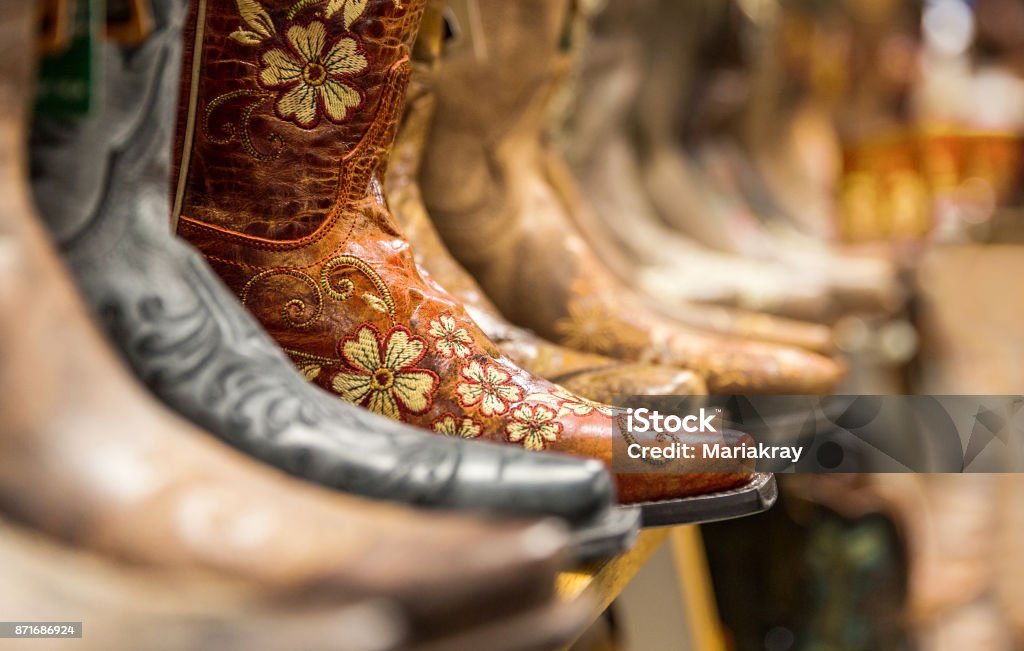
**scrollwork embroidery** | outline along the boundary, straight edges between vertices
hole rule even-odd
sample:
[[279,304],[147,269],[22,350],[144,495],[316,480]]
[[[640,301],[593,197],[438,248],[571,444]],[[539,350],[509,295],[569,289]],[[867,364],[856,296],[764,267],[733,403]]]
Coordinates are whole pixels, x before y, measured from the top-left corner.
[[355,283],[348,277],[338,277],[333,274],[339,269],[352,269],[364,275],[379,294],[365,292],[360,296],[373,310],[385,314],[389,319],[392,327],[397,321],[395,303],[390,291],[383,279],[364,261],[356,257],[344,255],[331,258],[321,268],[318,282],[306,273],[291,269],[271,269],[260,272],[248,280],[240,292],[240,298],[243,304],[250,308],[252,296],[258,285],[276,277],[293,278],[309,288],[312,300],[296,297],[285,302],[280,309],[281,318],[288,326],[298,329],[310,328],[324,313],[325,296],[337,302],[346,302],[355,295]]

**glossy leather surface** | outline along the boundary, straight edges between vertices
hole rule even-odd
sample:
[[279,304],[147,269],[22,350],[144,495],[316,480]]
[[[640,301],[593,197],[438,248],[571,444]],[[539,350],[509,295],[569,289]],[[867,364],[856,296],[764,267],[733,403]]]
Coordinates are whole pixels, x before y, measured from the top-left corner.
[[[381,0],[355,5],[355,14],[317,12],[315,2],[293,13],[288,2],[264,3],[266,33],[256,46],[233,37],[244,18],[231,0],[209,0],[197,11],[195,65],[184,86],[191,90],[184,127],[178,232],[201,250],[219,275],[314,383],[368,409],[449,436],[495,441],[532,450],[547,450],[594,458],[611,465],[614,439],[610,411],[524,371],[503,355],[479,329],[458,299],[418,272],[412,251],[383,198],[382,179],[401,113],[411,65],[409,53],[424,3]],[[345,111],[330,107],[325,90],[311,81],[310,64],[250,113],[243,107],[232,119],[228,138],[219,111],[241,93],[268,94],[268,78],[276,79],[285,73],[271,70],[282,56],[290,61],[334,61],[341,57],[355,74],[339,75],[334,82],[352,88],[357,101]],[[738,463],[733,472],[618,477],[619,498],[626,502],[683,496],[743,482],[746,466]],[[305,119],[289,119],[298,91],[314,94]],[[298,177],[331,180],[318,187],[281,181]],[[251,144],[279,144],[272,154]]]
[[283,589],[319,591],[337,598],[389,598],[400,604],[421,634],[471,626],[489,618],[536,607],[552,597],[554,573],[562,566],[567,540],[563,527],[551,522],[492,522],[354,498],[293,479],[232,449],[185,422],[154,400],[119,361],[93,324],[32,209],[25,162],[25,110],[28,104],[32,14],[20,0],[0,2],[0,88],[13,106],[0,127],[0,143],[8,155],[0,160],[0,190],[6,199],[0,218],[0,429],[0,509],[12,518],[66,541],[134,564],[167,568],[207,570]]

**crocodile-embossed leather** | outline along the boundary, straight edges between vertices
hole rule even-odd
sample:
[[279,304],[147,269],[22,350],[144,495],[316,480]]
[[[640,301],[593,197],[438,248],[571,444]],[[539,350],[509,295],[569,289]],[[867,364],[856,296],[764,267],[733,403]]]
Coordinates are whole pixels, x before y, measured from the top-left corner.
[[[832,360],[802,350],[704,333],[652,310],[628,283],[620,283],[587,246],[572,213],[590,209],[582,202],[570,202],[552,183],[550,166],[558,159],[541,138],[560,63],[558,45],[568,3],[551,0],[525,0],[513,3],[496,0],[475,0],[479,20],[464,26],[483,47],[449,47],[432,84],[438,95],[439,109],[428,145],[421,181],[427,209],[447,245],[509,319],[567,347],[633,360],[679,366],[704,374],[711,392],[815,393],[830,390],[842,376],[842,369]],[[485,46],[487,58],[476,55]]]
[[[384,201],[381,179],[399,119],[411,66],[409,53],[424,1],[372,0],[332,14],[335,3],[260,2],[263,18],[244,17],[232,0],[206,0],[196,12],[194,74],[185,77],[191,93],[184,122],[178,231],[204,253],[213,267],[313,382],[347,400],[447,436],[496,441],[533,450],[547,450],[600,459],[610,466],[615,445],[625,449],[625,441],[613,435],[611,411],[528,373],[506,358],[480,330],[457,299],[418,272],[412,251]],[[697,462],[680,474],[618,476],[619,498],[624,502],[680,497],[737,485],[748,477],[748,463],[723,470]],[[267,81],[288,80],[255,109],[219,115],[228,93],[267,93]],[[323,68],[334,82],[353,89],[351,106],[331,108],[328,95],[344,91],[323,91]],[[240,24],[264,32],[258,39],[235,38]],[[294,178],[332,179],[316,189]]]
[[[0,194],[6,197],[0,227],[0,465],[0,512],[70,543],[142,566],[206,570],[270,586],[334,599],[378,598],[397,602],[419,631],[463,629],[495,616],[504,617],[548,602],[567,541],[563,527],[547,522],[497,522],[365,500],[298,481],[233,450],[179,418],[152,398],[117,359],[94,325],[32,209],[24,154],[34,15],[22,0],[1,0],[0,5],[0,88],[10,104],[0,123]],[[167,207],[162,176],[147,196],[157,205]],[[168,142],[159,138],[157,152]]]
[[422,505],[509,513],[557,515],[575,523],[587,521],[609,506],[613,492],[610,478],[599,465],[470,441],[442,440],[346,404],[310,385],[195,251],[169,233],[170,203],[167,194],[177,93],[183,2],[156,2],[158,30],[139,50],[108,50],[105,77],[108,88],[104,111],[93,118],[71,122],[38,120],[33,137],[33,181],[36,200],[90,304],[100,314],[113,341],[138,374],[160,398],[194,422],[246,452],[298,476],[353,493]]

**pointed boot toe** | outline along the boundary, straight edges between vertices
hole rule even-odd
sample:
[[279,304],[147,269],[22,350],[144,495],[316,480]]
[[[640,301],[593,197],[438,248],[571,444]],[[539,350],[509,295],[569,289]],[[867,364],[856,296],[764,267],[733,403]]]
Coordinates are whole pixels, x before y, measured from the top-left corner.
[[[410,52],[425,2],[356,4],[351,11],[317,13],[317,6],[262,2],[260,49],[238,35],[239,8],[232,0],[209,0],[196,11],[195,66],[184,66],[189,100],[179,131],[184,134],[177,197],[178,232],[200,250],[220,277],[280,345],[310,381],[340,399],[450,438],[500,442],[534,452],[557,452],[611,462],[612,410],[531,374],[502,355],[460,302],[417,268],[414,250],[394,219],[381,189],[411,70]],[[337,94],[337,102],[319,103],[324,87]],[[258,115],[260,127],[236,119]],[[319,57],[326,56],[336,68],[324,69]],[[288,76],[298,68],[315,76]]]

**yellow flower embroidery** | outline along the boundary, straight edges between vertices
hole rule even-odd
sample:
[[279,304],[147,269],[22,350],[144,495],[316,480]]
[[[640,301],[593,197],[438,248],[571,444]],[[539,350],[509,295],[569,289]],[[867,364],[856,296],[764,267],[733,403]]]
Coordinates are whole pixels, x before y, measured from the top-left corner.
[[481,413],[487,417],[505,414],[512,403],[522,399],[523,393],[521,388],[510,382],[512,376],[495,365],[472,361],[461,369],[461,380],[456,391],[460,403],[465,409],[479,404]]
[[610,416],[614,415],[615,411],[611,406],[605,405],[585,398],[577,395],[558,385],[557,384],[551,394],[559,401],[560,407],[560,416],[565,412],[574,414],[578,416],[585,416],[596,410],[603,415]]
[[341,123],[347,118],[350,109],[358,107],[364,101],[360,90],[344,83],[344,78],[362,73],[369,65],[357,40],[351,37],[342,37],[327,45],[327,28],[323,22],[313,21],[306,26],[292,25],[284,35],[289,49],[277,48],[270,49],[261,56],[260,84],[267,88],[281,91],[276,104],[276,113],[281,119],[294,122],[299,127],[310,129],[318,124],[322,115],[332,122]]
[[470,418],[457,419],[453,414],[448,413],[433,421],[431,427],[434,432],[448,436],[464,438],[470,439],[479,437],[482,431],[482,427]]
[[540,405],[522,405],[511,412],[514,420],[505,427],[508,440],[515,443],[522,443],[527,450],[542,450],[550,443],[555,442],[562,430],[562,424],[556,421],[556,413],[550,408]]
[[447,358],[464,358],[470,356],[472,352],[469,346],[474,342],[466,330],[458,327],[455,320],[451,315],[444,314],[430,323],[429,333],[435,340],[435,345],[439,353]]
[[403,326],[394,327],[383,342],[377,329],[371,325],[362,325],[354,336],[343,340],[341,350],[343,360],[354,372],[338,374],[333,380],[332,386],[345,399],[356,404],[366,405],[370,410],[398,420],[402,412],[421,415],[430,408],[439,378],[433,371],[414,367],[425,356],[426,344]]
[[299,370],[306,379],[310,381],[314,381],[320,376],[322,369],[320,365],[314,362],[300,362],[298,365]]

